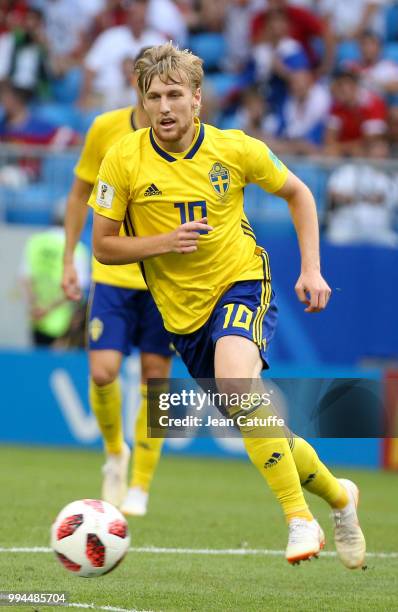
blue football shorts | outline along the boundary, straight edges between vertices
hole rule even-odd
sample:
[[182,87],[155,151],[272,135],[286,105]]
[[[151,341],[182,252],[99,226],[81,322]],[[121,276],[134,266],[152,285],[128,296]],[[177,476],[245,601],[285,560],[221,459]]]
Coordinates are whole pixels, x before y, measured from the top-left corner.
[[265,370],[269,368],[267,353],[269,344],[275,332],[278,312],[274,294],[269,279],[236,282],[230,289],[226,291],[217,303],[208,321],[199,329],[193,333],[182,335],[172,333],[170,334],[174,347],[181,356],[191,376],[196,379],[203,378],[214,378],[214,353],[217,340],[223,336],[232,335],[242,336],[254,342],[258,346]]
[[173,351],[170,345],[171,341],[170,334],[165,330],[161,316],[149,291],[123,288],[96,282],[92,286],[90,294],[88,316],[88,350],[116,350],[128,356],[134,347],[138,347],[141,352],[158,354],[165,356],[171,356]]

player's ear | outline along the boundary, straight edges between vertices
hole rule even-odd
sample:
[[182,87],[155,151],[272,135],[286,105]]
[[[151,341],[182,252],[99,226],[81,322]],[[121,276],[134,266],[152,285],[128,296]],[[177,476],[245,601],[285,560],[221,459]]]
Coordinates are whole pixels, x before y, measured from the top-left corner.
[[198,116],[200,112],[201,104],[201,88],[197,88],[193,95],[193,108],[196,116]]

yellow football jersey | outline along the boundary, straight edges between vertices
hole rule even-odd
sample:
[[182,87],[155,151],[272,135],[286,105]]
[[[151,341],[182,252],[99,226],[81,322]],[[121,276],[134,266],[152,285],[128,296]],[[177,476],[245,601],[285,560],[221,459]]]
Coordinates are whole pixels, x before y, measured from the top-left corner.
[[[136,129],[134,123],[134,110],[131,106],[99,115],[94,121],[87,134],[79,160],[75,168],[75,175],[82,180],[94,184],[102,161],[110,147],[126,135],[131,133]],[[92,277],[94,281],[125,288],[138,289],[147,289],[138,264],[132,264],[120,266],[106,266],[100,263],[93,256],[92,261]],[[125,234],[122,227],[122,234]]]
[[286,181],[288,170],[265,144],[236,130],[222,130],[197,122],[196,136],[190,148],[182,154],[165,152],[157,143],[152,129],[143,129],[122,139],[106,155],[89,202],[96,212],[111,219],[123,221],[127,235],[147,236],[170,232],[182,223],[206,216],[214,230],[200,237],[198,250],[190,254],[171,253],[147,259],[143,263],[146,281],[161,313],[167,330],[179,334],[191,333],[201,327],[209,317],[220,296],[235,282],[263,278],[264,273],[261,252],[243,209],[243,188],[250,183],[256,183],[270,193],[280,189]]

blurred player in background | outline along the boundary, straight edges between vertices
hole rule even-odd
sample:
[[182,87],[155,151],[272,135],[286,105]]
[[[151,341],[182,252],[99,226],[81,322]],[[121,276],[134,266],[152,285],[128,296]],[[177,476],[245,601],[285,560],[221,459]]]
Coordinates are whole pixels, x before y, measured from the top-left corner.
[[[138,264],[115,266],[102,265],[93,257],[92,286],[89,304],[88,339],[90,374],[90,403],[102,433],[107,457],[103,470],[102,498],[130,515],[146,515],[149,489],[160,455],[163,439],[147,439],[147,379],[152,378],[168,378],[171,364],[170,337],[164,328],[160,315],[143,278]],[[148,125],[148,120],[140,101],[136,107],[129,107],[105,113],[96,118],[87,134],[84,146],[75,171],[75,179],[69,195],[65,222],[66,242],[64,257],[63,288],[66,296],[71,300],[80,300],[81,292],[74,262],[74,251],[87,217],[87,203],[103,158],[110,147],[124,136]],[[122,399],[119,378],[123,355],[129,355],[133,346],[138,346],[141,356],[141,390],[142,400],[135,426],[134,449],[130,487],[127,491],[127,479],[130,451],[124,440],[122,421]]]
[[63,256],[65,245],[65,234],[63,229],[64,213],[64,201],[56,209],[53,219],[54,226],[47,230],[36,233],[29,238],[24,250],[21,271],[21,278],[29,309],[29,313],[32,341],[35,346],[59,348],[84,345],[84,331],[85,311],[89,282],[90,258],[88,248],[82,243],[76,243],[75,256],[76,276],[82,289],[78,300],[72,303],[66,298],[60,286],[63,272]]
[[[318,312],[326,307],[331,291],[320,272],[318,224],[315,202],[309,189],[281,163],[265,144],[238,131],[217,129],[198,120],[201,99],[202,61],[187,51],[180,51],[170,43],[147,50],[136,64],[139,89],[152,127],[123,138],[104,158],[89,204],[95,209],[93,236],[94,253],[103,262],[112,265],[142,260],[146,279],[175,345],[194,379],[216,377],[219,390],[227,393],[236,392],[239,379],[259,379],[261,370],[268,367],[267,347],[274,333],[277,315],[267,253],[256,245],[255,236],[243,211],[243,190],[246,184],[255,183],[287,200],[296,229],[301,252],[302,270],[296,286],[297,296],[306,306],[306,312]],[[240,429],[251,460],[265,479],[281,505],[289,526],[286,558],[291,564],[317,555],[324,544],[323,532],[311,513],[303,496],[302,485],[331,504],[335,521],[335,540],[339,557],[348,568],[361,567],[365,553],[365,541],[357,519],[358,488],[348,480],[337,480],[321,462],[310,445],[301,438],[286,439],[283,429],[276,438],[264,437],[264,429],[249,424],[247,417]],[[250,406],[250,418],[261,415],[262,405]],[[119,236],[122,223],[128,236]],[[150,202],[146,195],[149,189],[154,189]]]

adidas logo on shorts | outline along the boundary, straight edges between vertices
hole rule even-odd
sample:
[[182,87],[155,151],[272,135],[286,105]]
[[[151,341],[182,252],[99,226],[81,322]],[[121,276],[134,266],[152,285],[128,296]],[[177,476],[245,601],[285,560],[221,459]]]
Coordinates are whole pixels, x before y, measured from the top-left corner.
[[162,191],[159,190],[153,182],[146,190],[144,194],[145,197],[152,196],[157,196],[162,195]]

